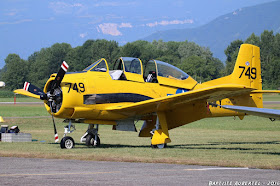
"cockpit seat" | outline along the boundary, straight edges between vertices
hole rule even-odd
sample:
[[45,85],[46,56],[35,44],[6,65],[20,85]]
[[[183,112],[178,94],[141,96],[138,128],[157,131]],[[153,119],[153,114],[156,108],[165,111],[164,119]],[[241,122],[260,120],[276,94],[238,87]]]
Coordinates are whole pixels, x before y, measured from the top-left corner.
[[112,79],[115,80],[119,80],[123,72],[122,70],[113,70],[109,71],[109,73]]
[[154,71],[149,71],[148,78],[147,76],[146,82],[158,83],[156,76],[156,72]]

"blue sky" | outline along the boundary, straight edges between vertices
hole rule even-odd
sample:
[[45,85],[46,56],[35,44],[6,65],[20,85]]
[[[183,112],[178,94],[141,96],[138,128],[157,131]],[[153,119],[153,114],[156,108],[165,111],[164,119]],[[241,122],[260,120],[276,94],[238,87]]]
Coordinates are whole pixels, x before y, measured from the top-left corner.
[[115,40],[122,44],[143,38],[155,32],[168,29],[197,27],[210,21],[221,15],[232,12],[240,8],[259,4],[273,0],[190,0],[186,1],[180,0],[143,0],[139,1],[113,0],[107,0],[103,1],[97,0],[0,0],[0,69],[5,65],[4,60],[10,52],[19,54],[21,58],[26,59],[33,53],[44,47],[49,47],[53,44],[59,42],[64,42],[69,43],[74,47],[81,45],[88,39],[102,39]]

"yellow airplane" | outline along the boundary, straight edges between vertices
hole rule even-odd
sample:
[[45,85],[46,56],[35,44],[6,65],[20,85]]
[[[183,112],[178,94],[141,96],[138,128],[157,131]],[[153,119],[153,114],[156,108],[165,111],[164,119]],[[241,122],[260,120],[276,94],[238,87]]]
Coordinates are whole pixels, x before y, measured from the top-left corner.
[[[107,61],[103,58],[95,62],[81,72],[66,73],[68,66],[65,61],[57,74],[52,74],[42,90],[31,84],[26,82],[23,89],[16,90],[13,92],[43,100],[47,110],[53,117],[62,118],[70,124],[65,127],[64,136],[60,142],[61,148],[73,148],[75,144],[74,140],[66,134],[73,132],[74,123],[80,123],[89,124],[88,129],[81,139],[88,146],[100,146],[100,139],[98,133],[99,124],[112,125],[114,130],[131,131],[136,131],[135,125],[134,121],[141,120],[145,121],[139,133],[139,137],[151,137],[151,146],[157,148],[164,148],[166,144],[171,142],[169,135],[169,130],[204,118],[230,116],[238,116],[241,120],[247,114],[257,115],[275,119],[280,119],[280,115],[279,111],[270,109],[263,109],[263,93],[280,93],[280,91],[262,90],[262,85],[260,59],[260,51],[259,47],[248,44],[243,44],[240,49],[233,73],[228,76],[213,80],[200,84],[187,74],[181,70],[167,63],[156,60],[151,60],[143,65],[141,60],[137,58],[126,57],[122,57],[115,61],[113,70],[109,70]],[[55,137],[55,141],[58,142],[58,137],[54,120],[53,121]]]

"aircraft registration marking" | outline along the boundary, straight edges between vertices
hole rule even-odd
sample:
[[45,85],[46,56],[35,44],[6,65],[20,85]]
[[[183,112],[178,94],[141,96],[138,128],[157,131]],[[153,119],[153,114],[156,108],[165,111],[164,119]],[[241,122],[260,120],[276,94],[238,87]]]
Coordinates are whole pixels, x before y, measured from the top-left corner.
[[[74,84],[70,83],[67,83],[64,85],[69,85],[69,87],[68,94],[70,92],[71,88],[79,93],[80,91],[81,93],[85,92],[85,85],[82,83],[77,83],[79,84],[75,83]],[[72,86],[73,84],[73,88]]]
[[246,68],[245,66],[239,66],[239,68],[243,69],[239,77],[240,78],[241,78],[243,74],[246,76],[248,76],[248,79],[252,78],[250,79],[256,79],[257,75],[256,76],[257,72],[257,71],[255,67],[248,67],[245,73],[245,75],[244,72]]

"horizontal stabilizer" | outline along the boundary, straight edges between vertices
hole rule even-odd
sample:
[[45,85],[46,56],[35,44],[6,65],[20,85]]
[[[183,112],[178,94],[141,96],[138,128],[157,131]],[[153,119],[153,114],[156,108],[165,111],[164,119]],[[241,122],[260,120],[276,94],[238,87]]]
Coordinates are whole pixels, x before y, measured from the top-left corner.
[[251,94],[256,93],[279,93],[280,95],[280,90],[255,90],[251,92]]
[[239,106],[225,105],[221,105],[222,108],[231,110],[248,114],[258,116],[274,119],[279,119],[280,121],[280,110],[272,109],[261,108],[251,107]]

